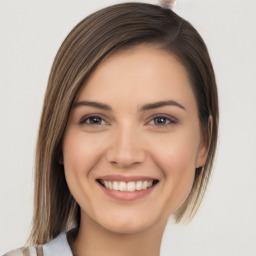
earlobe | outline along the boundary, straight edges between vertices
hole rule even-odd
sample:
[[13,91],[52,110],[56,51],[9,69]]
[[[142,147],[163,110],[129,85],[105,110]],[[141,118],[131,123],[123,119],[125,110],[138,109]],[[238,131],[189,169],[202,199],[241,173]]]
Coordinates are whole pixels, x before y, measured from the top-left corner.
[[211,115],[210,115],[208,119],[208,124],[207,131],[205,131],[205,134],[202,134],[202,139],[200,143],[200,147],[198,153],[197,159],[196,168],[199,168],[204,166],[207,159],[208,154],[211,140],[212,134],[213,119]]

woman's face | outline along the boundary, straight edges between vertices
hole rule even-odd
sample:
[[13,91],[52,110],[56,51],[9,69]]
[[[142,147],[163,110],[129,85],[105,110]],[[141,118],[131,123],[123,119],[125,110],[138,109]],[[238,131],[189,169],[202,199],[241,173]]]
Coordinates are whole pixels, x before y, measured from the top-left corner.
[[131,49],[118,52],[108,57],[100,64],[80,91],[70,114],[63,142],[63,156],[66,179],[71,192],[81,208],[81,216],[90,220],[111,231],[125,233],[137,232],[167,222],[169,215],[175,212],[182,204],[187,197],[192,187],[195,169],[203,165],[206,157],[206,151],[201,139],[197,105],[186,70],[173,56],[152,46],[142,45]]

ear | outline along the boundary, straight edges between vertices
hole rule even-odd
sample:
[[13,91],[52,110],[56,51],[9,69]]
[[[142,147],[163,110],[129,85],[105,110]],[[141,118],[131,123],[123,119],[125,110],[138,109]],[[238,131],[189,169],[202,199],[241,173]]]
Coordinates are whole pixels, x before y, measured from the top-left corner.
[[208,119],[208,125],[207,129],[206,134],[202,134],[199,148],[197,158],[196,164],[196,168],[199,168],[204,166],[207,159],[208,154],[209,150],[209,148],[211,140],[212,132],[213,120],[211,114]]

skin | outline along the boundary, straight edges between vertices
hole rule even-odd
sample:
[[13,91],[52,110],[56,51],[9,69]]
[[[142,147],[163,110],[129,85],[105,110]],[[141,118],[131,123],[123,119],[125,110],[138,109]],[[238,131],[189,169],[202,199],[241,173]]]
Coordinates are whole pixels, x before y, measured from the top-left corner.
[[[71,192],[81,208],[81,223],[78,235],[72,246],[73,254],[81,256],[97,255],[108,256],[144,255],[153,256],[159,255],[162,236],[169,217],[182,205],[191,190],[194,178],[195,169],[203,165],[207,155],[206,149],[201,138],[197,105],[186,70],[171,54],[150,45],[141,45],[133,48],[120,51],[111,55],[101,62],[79,93],[77,97],[69,118],[63,141],[63,157],[66,179]],[[108,174],[128,176],[150,176],[159,181],[149,194],[136,200],[128,201],[116,200],[105,194],[96,179]],[[110,109],[102,109],[97,106],[89,106],[83,103],[89,101],[107,105]],[[170,105],[147,107],[152,103],[172,101]]]

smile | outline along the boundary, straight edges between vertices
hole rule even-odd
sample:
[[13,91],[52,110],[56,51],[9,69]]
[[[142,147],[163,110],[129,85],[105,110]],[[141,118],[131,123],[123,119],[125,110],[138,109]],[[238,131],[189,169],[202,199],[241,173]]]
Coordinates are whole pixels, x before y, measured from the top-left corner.
[[107,189],[109,190],[127,192],[131,192],[145,190],[152,187],[153,186],[158,183],[158,180],[149,180],[131,181],[127,182],[123,181],[111,181],[107,180],[99,179],[98,182]]

